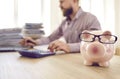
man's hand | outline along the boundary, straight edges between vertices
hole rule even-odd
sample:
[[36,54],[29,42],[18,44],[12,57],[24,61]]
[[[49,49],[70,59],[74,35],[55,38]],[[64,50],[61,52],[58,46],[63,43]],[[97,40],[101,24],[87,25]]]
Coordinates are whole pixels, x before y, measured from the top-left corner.
[[37,45],[37,41],[36,41],[29,37],[25,37],[27,38],[23,38],[19,43],[24,46],[28,46],[32,47],[36,45]]
[[69,53],[70,52],[70,48],[69,45],[61,41],[57,40],[55,41],[54,41],[50,43],[48,49],[51,49],[49,50],[53,52],[54,50],[57,51],[61,50],[67,52],[65,53]]

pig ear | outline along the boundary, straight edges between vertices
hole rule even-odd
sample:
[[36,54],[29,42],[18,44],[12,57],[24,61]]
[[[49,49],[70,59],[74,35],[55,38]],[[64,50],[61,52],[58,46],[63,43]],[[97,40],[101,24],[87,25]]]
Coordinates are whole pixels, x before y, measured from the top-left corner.
[[91,33],[87,30],[85,30],[81,33]]
[[112,37],[109,35],[112,35],[110,31],[106,31],[101,35],[105,35],[105,38],[110,39]]
[[90,35],[89,31],[86,30],[82,32],[82,36],[81,37],[85,39],[85,38],[89,38],[90,36]]

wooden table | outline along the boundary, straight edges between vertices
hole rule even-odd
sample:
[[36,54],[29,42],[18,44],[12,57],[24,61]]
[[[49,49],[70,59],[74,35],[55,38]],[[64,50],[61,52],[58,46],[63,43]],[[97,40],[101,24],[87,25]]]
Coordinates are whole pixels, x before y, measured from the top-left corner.
[[67,54],[51,56],[42,58],[35,59],[31,58],[26,58],[21,56],[17,53],[0,53],[0,79],[120,79],[120,56],[114,56],[112,60],[111,59],[111,63],[110,67],[106,68],[94,66],[87,66],[83,65],[83,60],[80,53],[71,54]]

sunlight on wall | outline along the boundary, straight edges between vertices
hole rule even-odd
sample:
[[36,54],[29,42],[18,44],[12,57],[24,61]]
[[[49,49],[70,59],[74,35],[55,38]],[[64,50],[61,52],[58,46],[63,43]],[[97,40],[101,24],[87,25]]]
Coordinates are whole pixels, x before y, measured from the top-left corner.
[[3,28],[10,28],[14,27],[14,14],[13,16],[14,12],[14,0],[2,0],[4,1],[0,2],[0,26],[1,30]]
[[101,24],[102,29],[105,30],[109,30],[113,32],[111,33],[115,33],[115,20],[114,5],[114,0],[81,0],[80,6],[81,5],[83,9],[84,10],[88,12],[90,12],[95,15],[96,15],[96,16],[100,22]]
[[19,27],[24,27],[22,26],[26,23],[32,23],[30,22],[35,23],[40,23],[41,21],[41,0],[19,0],[18,3],[18,23]]
[[119,46],[120,48],[120,0],[115,0],[115,30],[116,34],[118,37],[117,46]]
[[[47,37],[50,33],[50,31],[51,23],[50,25],[51,20],[50,22],[51,15],[50,17],[51,13],[51,9],[50,11],[51,7],[51,0],[43,0],[43,6],[42,13],[43,11],[42,16],[43,20],[42,20],[44,28],[46,35]],[[48,8],[48,6],[49,6],[49,7]]]
[[59,6],[59,1],[57,0],[51,0],[51,32],[53,32],[58,26],[59,28],[59,26],[62,21],[63,17],[62,12]]

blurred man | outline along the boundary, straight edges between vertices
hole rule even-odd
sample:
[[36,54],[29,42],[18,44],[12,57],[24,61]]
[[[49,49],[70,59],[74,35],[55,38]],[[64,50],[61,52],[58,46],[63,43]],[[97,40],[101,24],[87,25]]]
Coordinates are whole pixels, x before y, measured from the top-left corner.
[[[66,19],[62,21],[61,25],[53,32],[50,36],[36,40],[30,39],[32,38],[27,38],[23,39],[20,43],[23,45],[28,46],[33,46],[38,45],[49,44],[48,50],[49,48],[52,51],[57,50],[55,51],[61,50],[67,52],[65,53],[74,52],[79,52],[80,50],[80,42],[79,35],[82,31],[87,30],[99,30],[101,29],[100,24],[96,17],[90,13],[86,12],[85,13],[79,5],[79,0],[59,0],[61,10],[62,10],[64,18],[65,16],[66,18]],[[32,42],[27,42],[27,41],[31,41]]]

